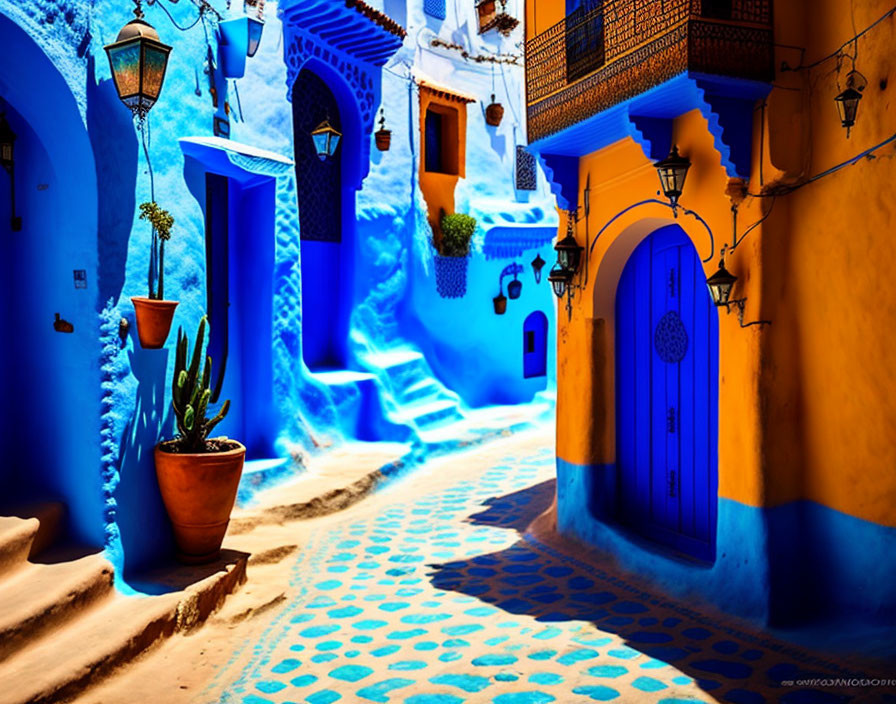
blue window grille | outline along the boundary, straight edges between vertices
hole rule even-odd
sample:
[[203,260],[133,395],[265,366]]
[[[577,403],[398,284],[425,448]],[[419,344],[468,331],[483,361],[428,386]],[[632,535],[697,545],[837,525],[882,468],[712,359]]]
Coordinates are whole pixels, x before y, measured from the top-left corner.
[[517,145],[516,150],[516,188],[519,190],[532,191],[536,190],[537,184],[537,177],[535,156],[527,150],[526,146]]
[[446,0],[424,0],[424,13],[438,19],[443,20],[446,18]]

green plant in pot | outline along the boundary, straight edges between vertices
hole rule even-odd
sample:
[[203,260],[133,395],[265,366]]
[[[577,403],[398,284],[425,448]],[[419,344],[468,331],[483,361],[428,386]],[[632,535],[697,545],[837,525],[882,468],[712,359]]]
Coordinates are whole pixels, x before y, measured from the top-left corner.
[[164,265],[165,243],[170,239],[174,221],[173,215],[153,201],[140,204],[140,219],[149,222],[152,228],[151,246],[148,270],[148,297],[131,297],[135,309],[139,339],[142,347],[149,349],[157,349],[163,347],[167,339],[177,302],[164,299]]
[[440,225],[440,236],[437,243],[438,256],[435,257],[435,267],[437,291],[444,298],[460,298],[466,294],[466,274],[471,240],[476,226],[476,219],[466,214],[442,214]]
[[200,322],[191,356],[186,335],[179,328],[172,388],[172,404],[179,434],[172,440],[161,442],[155,448],[155,466],[161,494],[174,531],[178,559],[183,562],[197,564],[214,561],[218,556],[235,500],[247,449],[240,443],[225,437],[210,438],[211,431],[226,417],[230,407],[229,400],[224,402],[216,414],[209,418],[209,406],[218,400],[226,366],[226,358],[222,363],[215,385],[211,386],[212,360],[208,355],[202,365],[207,320],[204,316]]

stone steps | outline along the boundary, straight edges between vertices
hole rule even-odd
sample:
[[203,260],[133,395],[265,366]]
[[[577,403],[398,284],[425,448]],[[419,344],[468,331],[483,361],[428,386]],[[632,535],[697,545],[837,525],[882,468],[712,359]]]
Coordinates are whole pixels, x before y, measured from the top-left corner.
[[65,515],[65,508],[61,503],[49,502],[25,507],[19,507],[13,511],[0,511],[2,514],[11,513],[15,515],[0,515],[0,580],[8,574],[24,566],[29,558],[36,556],[49,547],[55,540]]
[[146,576],[146,583],[154,596],[118,594],[114,585],[114,568],[100,551],[89,555],[77,547],[51,546],[59,531],[66,511],[60,504],[42,504],[23,510],[7,511],[0,519],[0,699],[5,704],[46,704],[68,700],[174,632],[189,630],[203,622],[223,601],[245,581],[247,554],[225,550],[217,563],[196,567],[171,566]]
[[0,583],[0,604],[4,605],[0,613],[0,663],[29,642],[44,635],[76,617],[81,611],[111,594],[113,589],[113,567],[100,553],[57,564],[28,564]]

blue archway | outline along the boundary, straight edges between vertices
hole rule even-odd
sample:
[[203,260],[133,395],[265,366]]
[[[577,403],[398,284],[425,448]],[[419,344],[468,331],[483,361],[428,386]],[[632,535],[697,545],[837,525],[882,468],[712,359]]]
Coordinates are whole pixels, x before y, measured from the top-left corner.
[[616,405],[618,496],[618,515],[623,522],[647,538],[697,558],[712,561],[715,557],[717,494],[718,317],[707,290],[703,268],[693,244],[681,228],[675,225],[656,230],[635,249],[621,276],[616,296]]
[[523,329],[523,364],[524,378],[542,377],[547,375],[547,344],[548,322],[547,316],[541,311],[535,311],[525,318]]
[[[57,500],[66,505],[73,537],[99,547],[104,541],[104,518],[100,423],[99,323],[97,313],[97,196],[95,163],[82,111],[68,83],[38,43],[8,17],[0,15],[0,92],[11,128],[17,133],[16,156],[17,213],[23,218],[21,232],[10,229],[8,174],[0,169],[0,258],[6,267],[0,281],[0,295],[5,302],[0,311],[0,321],[8,342],[0,347],[0,435],[7,452],[0,474],[0,492],[5,503]],[[72,326],[59,325],[53,326],[57,315]]]
[[[351,120],[344,120],[339,101],[327,82],[309,68],[303,68],[294,82],[292,92],[295,162],[301,246],[303,359],[310,370],[335,369],[345,365],[353,277],[352,270],[354,207],[354,189],[345,189],[345,183],[354,180],[350,143],[354,143],[357,133]],[[318,156],[310,134],[325,119],[343,135],[334,155],[322,160]]]

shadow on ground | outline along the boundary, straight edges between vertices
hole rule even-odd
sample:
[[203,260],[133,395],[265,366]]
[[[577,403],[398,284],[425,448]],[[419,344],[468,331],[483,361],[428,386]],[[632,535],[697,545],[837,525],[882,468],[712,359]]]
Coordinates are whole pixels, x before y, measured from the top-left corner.
[[608,654],[620,664],[592,666],[587,674],[612,679],[626,673],[639,653],[672,666],[695,680],[701,689],[719,701],[740,704],[834,704],[853,701],[896,702],[894,694],[864,687],[830,686],[814,689],[786,683],[808,679],[857,678],[868,677],[747,627],[722,623],[720,619],[633,586],[624,574],[607,567],[586,564],[557,551],[524,534],[526,527],[552,503],[555,482],[550,481],[485,501],[486,509],[469,517],[472,524],[520,531],[522,538],[507,550],[431,566],[430,579],[435,588],[472,596],[511,614],[528,616],[544,624],[545,629],[531,637],[548,639],[563,622],[589,622],[602,632],[623,638],[625,645],[609,637],[577,638],[580,650],[561,656],[571,664],[597,657],[597,647],[609,646]]

